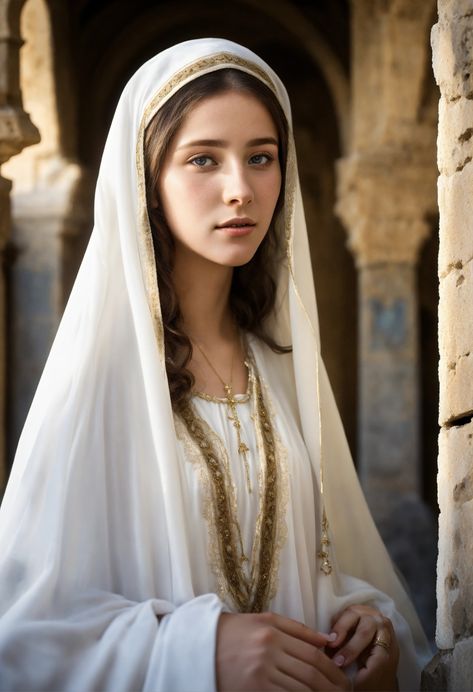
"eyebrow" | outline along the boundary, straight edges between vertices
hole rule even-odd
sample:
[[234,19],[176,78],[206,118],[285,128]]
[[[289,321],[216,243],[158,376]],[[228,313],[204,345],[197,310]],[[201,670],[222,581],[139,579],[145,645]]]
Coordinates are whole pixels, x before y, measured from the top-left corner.
[[[226,140],[212,139],[201,139],[190,142],[184,144],[176,149],[179,150],[196,146],[205,146],[218,147],[222,148],[229,145]],[[273,137],[262,137],[260,138],[256,138],[248,141],[246,145],[251,147],[256,146],[260,146],[270,144],[278,146],[278,141]]]

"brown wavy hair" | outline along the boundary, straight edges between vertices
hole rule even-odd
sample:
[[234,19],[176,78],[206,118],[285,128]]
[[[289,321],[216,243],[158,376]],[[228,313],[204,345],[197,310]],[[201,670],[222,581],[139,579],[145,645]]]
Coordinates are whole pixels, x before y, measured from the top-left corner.
[[187,367],[192,357],[192,344],[183,327],[179,303],[173,281],[173,270],[175,245],[173,236],[164,217],[158,194],[158,183],[161,168],[170,145],[186,116],[195,105],[206,98],[232,90],[250,94],[255,97],[266,107],[274,122],[278,133],[279,151],[282,185],[269,230],[253,257],[246,265],[234,267],[229,299],[231,311],[239,328],[255,335],[277,353],[288,353],[292,347],[278,345],[265,329],[265,321],[275,304],[276,294],[275,270],[283,255],[275,229],[275,221],[282,208],[284,197],[284,185],[287,157],[288,123],[280,104],[270,88],[252,75],[237,69],[225,68],[200,76],[177,91],[153,117],[146,129],[144,151],[147,205],[154,246],[155,258],[164,332],[166,367],[172,404],[175,411],[190,396],[194,383],[194,376]]

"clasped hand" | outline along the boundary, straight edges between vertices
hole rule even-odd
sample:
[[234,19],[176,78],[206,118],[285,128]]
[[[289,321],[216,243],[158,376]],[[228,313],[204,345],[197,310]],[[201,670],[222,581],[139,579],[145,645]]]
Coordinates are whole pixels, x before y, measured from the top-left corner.
[[354,690],[368,692],[390,692],[398,689],[396,674],[399,658],[399,649],[396,636],[391,621],[375,608],[364,605],[351,605],[333,619],[331,638],[325,650],[335,663],[342,668],[346,668],[351,664],[356,662],[358,670],[353,680]]
[[[391,622],[375,609],[367,606],[351,606],[334,618],[331,634],[324,634],[314,631],[298,622],[270,612],[258,614],[222,614],[218,624],[216,660],[217,685],[219,692],[233,692],[247,690],[258,690],[262,692],[274,690],[315,692],[329,690],[397,690],[396,673],[399,654],[396,638]],[[344,671],[353,662],[357,664],[358,670],[352,683]]]

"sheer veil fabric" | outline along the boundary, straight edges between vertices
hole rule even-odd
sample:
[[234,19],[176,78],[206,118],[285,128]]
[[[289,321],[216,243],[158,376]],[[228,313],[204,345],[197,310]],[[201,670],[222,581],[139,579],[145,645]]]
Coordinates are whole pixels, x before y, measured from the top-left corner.
[[[291,122],[288,95],[280,80],[262,60],[246,48],[222,39],[191,40],[162,52],[143,65],[126,85],[117,107],[105,146],[96,188],[94,229],[22,434],[0,516],[0,689],[5,690],[210,690],[215,688],[215,629],[223,605],[216,595],[195,593],[189,555],[193,548],[191,525],[187,522],[177,456],[175,429],[164,364],[164,346],[152,241],[146,207],[143,160],[143,132],[156,110],[185,83],[209,71],[230,67],[247,71],[271,86]],[[319,575],[319,622],[327,622],[344,590],[344,573],[368,582],[388,595],[409,624],[417,649],[418,663],[430,655],[412,606],[394,571],[365,504],[321,357],[315,295],[293,140],[290,136],[285,206],[276,230],[287,239],[287,260],[280,269],[277,308],[272,318],[272,330],[281,343],[293,343],[294,415],[298,420],[319,485],[323,465],[324,497],[330,525],[332,576]],[[320,531],[320,515],[313,521]]]

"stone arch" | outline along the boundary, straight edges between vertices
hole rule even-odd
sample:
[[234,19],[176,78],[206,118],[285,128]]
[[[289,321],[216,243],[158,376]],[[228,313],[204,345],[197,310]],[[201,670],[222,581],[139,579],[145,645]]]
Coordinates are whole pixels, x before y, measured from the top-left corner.
[[263,0],[243,0],[249,6],[261,9],[276,22],[280,22],[284,16],[284,27],[290,27],[290,31],[303,46],[308,54],[320,70],[328,86],[337,117],[341,143],[341,154],[346,154],[350,146],[350,89],[348,77],[341,62],[317,27],[310,22],[299,9],[287,0],[278,0],[268,3]]
[[20,54],[20,84],[26,110],[30,112],[41,133],[41,140],[11,159],[3,168],[3,172],[13,183],[12,196],[12,224],[7,267],[7,310],[9,318],[7,341],[8,384],[7,451],[11,462],[22,426],[61,316],[70,283],[70,275],[75,272],[75,266],[71,269],[75,252],[71,250],[90,221],[89,204],[80,205],[86,180],[83,171],[67,150],[62,130],[67,128],[69,140],[74,123],[65,117],[59,105],[60,88],[55,67],[55,39],[51,18],[51,8],[45,0],[26,0],[19,17],[23,44]]
[[[101,114],[107,113],[107,108],[117,91],[117,86],[123,84],[123,76],[131,72],[130,65],[137,68],[141,61],[135,56],[144,54],[143,47],[154,46],[152,54],[172,44],[166,37],[175,35],[180,26],[184,25],[193,11],[193,4],[187,1],[161,6],[159,10],[159,28],[156,27],[156,10],[149,9],[139,14],[126,25],[126,41],[124,33],[117,33],[109,44],[103,50],[100,61],[96,66],[96,71],[100,76],[101,88],[96,90],[95,110]],[[260,15],[269,19],[271,23],[287,35],[289,26],[295,44],[302,47],[322,75],[327,85],[337,119],[340,140],[341,154],[345,154],[350,144],[350,90],[348,76],[340,60],[316,26],[309,21],[300,10],[287,0],[276,0],[270,4],[262,0],[243,0],[243,3]],[[107,22],[114,12],[113,7],[107,6],[90,26],[89,33],[91,42],[100,25]],[[214,10],[209,6],[204,6],[199,9],[199,19],[214,18]]]

